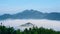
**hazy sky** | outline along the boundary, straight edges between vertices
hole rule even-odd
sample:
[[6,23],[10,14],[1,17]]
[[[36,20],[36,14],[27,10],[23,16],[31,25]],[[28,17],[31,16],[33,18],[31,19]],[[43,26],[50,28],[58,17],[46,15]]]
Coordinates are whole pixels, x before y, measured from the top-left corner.
[[60,0],[0,0],[0,15],[3,14],[8,13],[12,14],[20,12],[26,9],[32,9],[37,10],[43,12],[60,12]]

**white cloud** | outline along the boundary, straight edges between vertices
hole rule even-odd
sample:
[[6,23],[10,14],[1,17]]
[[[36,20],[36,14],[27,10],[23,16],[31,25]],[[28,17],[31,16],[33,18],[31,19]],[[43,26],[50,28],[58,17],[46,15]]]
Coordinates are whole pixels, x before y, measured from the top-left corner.
[[26,19],[24,20],[20,20],[16,19],[18,20],[10,20],[0,21],[1,22],[6,26],[11,26],[15,27],[19,26],[28,22],[32,22],[30,23],[37,25],[39,27],[51,28],[55,30],[59,30],[60,32],[60,21],[48,20],[44,19],[40,20],[35,20],[29,19],[31,20]]

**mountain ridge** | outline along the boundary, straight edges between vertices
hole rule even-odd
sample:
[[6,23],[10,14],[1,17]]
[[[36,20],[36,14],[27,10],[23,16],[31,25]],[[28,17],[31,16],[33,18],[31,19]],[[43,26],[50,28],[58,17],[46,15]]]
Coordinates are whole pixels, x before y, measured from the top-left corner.
[[22,12],[11,15],[9,14],[0,15],[0,20],[11,19],[43,19],[56,20],[60,20],[60,13],[55,12],[49,13],[43,13],[39,11],[35,10],[25,10]]

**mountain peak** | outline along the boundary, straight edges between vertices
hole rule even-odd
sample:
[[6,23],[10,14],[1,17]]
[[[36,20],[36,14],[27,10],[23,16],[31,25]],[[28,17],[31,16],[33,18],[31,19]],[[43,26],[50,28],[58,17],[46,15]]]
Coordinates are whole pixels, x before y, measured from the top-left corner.
[[27,27],[31,27],[29,26],[33,27],[35,25],[29,22],[27,23],[23,24],[20,26]]

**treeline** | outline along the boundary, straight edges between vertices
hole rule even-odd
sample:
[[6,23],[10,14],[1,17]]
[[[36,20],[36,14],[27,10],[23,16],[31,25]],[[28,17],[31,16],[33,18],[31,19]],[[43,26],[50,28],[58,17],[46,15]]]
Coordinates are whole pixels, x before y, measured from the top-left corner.
[[12,27],[6,28],[8,27],[2,26],[0,24],[0,34],[60,34],[60,32],[59,31],[55,31],[51,29],[46,29],[42,27],[38,28],[39,27],[35,27],[27,29],[27,27],[24,31],[20,31],[19,29],[16,30]]

